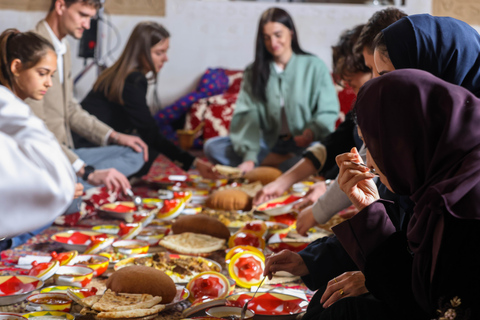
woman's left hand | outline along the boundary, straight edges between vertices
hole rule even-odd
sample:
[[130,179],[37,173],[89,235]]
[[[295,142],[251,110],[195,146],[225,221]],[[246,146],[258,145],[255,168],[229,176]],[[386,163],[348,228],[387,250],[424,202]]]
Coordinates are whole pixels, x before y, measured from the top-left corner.
[[148,160],[148,147],[146,143],[139,137],[133,135],[129,135],[117,132],[114,133],[116,133],[115,140],[116,144],[126,146],[131,148],[135,151],[139,153],[139,152],[143,152],[144,156],[144,161],[147,162]]
[[199,172],[202,177],[206,179],[212,179],[212,180],[221,178],[219,177],[221,176],[217,172],[213,170],[214,166],[209,162],[196,158],[195,163],[195,165]]
[[365,286],[365,277],[361,271],[354,271],[350,272],[346,272],[339,276],[329,281],[326,289],[319,302],[322,303],[324,308],[326,308],[330,306],[337,301],[345,297],[352,297],[361,295],[368,292],[368,290]]

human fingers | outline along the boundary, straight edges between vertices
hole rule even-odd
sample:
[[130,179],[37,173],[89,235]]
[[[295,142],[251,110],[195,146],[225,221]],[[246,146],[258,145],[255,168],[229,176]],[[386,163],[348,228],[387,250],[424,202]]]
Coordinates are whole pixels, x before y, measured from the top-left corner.
[[327,285],[327,287],[322,296],[319,303],[323,304],[323,307],[326,308],[332,304],[337,301],[345,295],[345,291],[343,288],[342,280],[338,277],[335,277],[329,281]]
[[346,272],[339,276],[334,278],[328,282],[327,288],[324,293],[322,297],[320,302],[323,303],[323,307],[326,308],[330,306],[335,302],[342,298],[349,296],[358,296],[369,291],[365,286],[365,278],[362,272],[358,271],[349,271],[351,272]]
[[268,275],[270,280],[277,271],[282,271],[281,266],[287,262],[289,261],[288,258],[288,250],[282,250],[281,252],[277,253],[271,255],[266,258],[265,263],[264,275]]
[[76,183],[75,186],[74,195],[74,199],[79,197],[83,195],[83,192],[84,188],[82,184],[80,183]]
[[363,273],[359,271],[355,271],[351,272],[348,272],[344,273],[345,277],[344,281],[343,282],[343,287],[345,292],[348,292],[348,296],[358,296],[367,292],[368,292],[368,290],[365,286],[365,278]]
[[255,163],[254,162],[249,160],[242,163],[237,167],[244,173],[251,171],[255,167]]
[[117,192],[120,190],[121,190],[121,184],[119,180],[114,176],[113,175],[109,175],[106,180],[110,185],[112,191]]
[[339,216],[343,218],[344,219],[349,219],[356,215],[358,212],[358,210],[353,206],[350,207],[339,213]]
[[314,227],[317,223],[313,215],[312,206],[311,206],[307,208],[301,211],[301,212],[297,218],[296,227],[297,233],[303,236],[307,236],[307,232],[310,228]]
[[312,203],[310,199],[308,197],[304,197],[297,203],[292,207],[292,210],[296,210],[297,211],[301,210],[306,207],[308,206]]
[[140,139],[139,138],[140,142],[139,144],[143,150],[144,157],[144,161],[147,162],[149,158],[149,153],[147,144],[142,140]]
[[258,191],[254,198],[253,203],[255,205],[262,203],[268,200],[272,197],[275,192],[276,188],[276,181],[274,181],[267,184]]

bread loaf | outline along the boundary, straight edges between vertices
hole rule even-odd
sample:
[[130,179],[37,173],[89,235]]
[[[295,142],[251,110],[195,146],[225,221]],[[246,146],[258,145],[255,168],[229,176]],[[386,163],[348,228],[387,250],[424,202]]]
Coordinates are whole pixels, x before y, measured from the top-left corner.
[[212,193],[205,203],[206,207],[214,209],[227,210],[250,210],[252,203],[252,198],[245,192],[241,190],[235,189],[225,189],[223,190],[219,190]]
[[202,234],[209,235],[214,237],[223,239],[228,240],[230,236],[230,232],[228,228],[221,222],[217,219],[203,214],[195,214],[197,215],[180,216],[172,225],[172,230],[174,234],[180,234],[185,232],[189,232]]
[[282,173],[279,169],[271,167],[258,167],[244,174],[244,178],[248,180],[250,182],[254,182],[259,181],[264,185],[265,185],[277,179]]
[[176,292],[176,286],[172,279],[162,271],[156,269],[151,267],[136,265],[134,266],[127,266],[116,271],[107,279],[106,288],[118,293],[131,293],[148,294],[162,297],[161,303],[164,304],[170,303],[175,298]]

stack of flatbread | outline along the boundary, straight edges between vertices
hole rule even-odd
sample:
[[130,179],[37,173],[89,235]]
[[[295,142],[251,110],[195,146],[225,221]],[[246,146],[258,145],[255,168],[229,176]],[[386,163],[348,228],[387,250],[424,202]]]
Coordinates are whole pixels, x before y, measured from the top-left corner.
[[111,318],[115,319],[122,318],[141,318],[158,314],[161,311],[165,308],[165,305],[159,304],[163,297],[148,295],[150,294],[138,294],[116,293],[107,288],[107,291],[102,295],[89,296],[81,300],[80,303],[84,308],[79,312],[83,315],[92,314],[98,319]]
[[214,166],[214,171],[215,171],[229,179],[234,179],[239,178],[243,176],[243,172],[238,168],[229,166],[221,165],[218,164]]
[[184,233],[166,236],[158,243],[167,249],[167,250],[179,253],[190,254],[204,254],[211,253],[218,250],[225,248],[226,240],[214,237],[208,235],[189,232],[184,232]]

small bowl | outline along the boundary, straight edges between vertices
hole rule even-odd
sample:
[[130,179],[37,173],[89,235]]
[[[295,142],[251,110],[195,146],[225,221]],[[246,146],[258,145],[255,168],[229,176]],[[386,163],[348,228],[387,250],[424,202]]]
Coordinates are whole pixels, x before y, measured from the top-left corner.
[[158,226],[151,226],[143,228],[138,235],[136,235],[135,239],[144,241],[148,242],[149,246],[154,246],[158,245],[159,241],[169,232],[169,228]]
[[72,301],[65,293],[39,293],[31,295],[27,297],[28,304],[25,308],[29,311],[53,311],[70,312]]
[[118,236],[119,236],[121,240],[130,240],[132,239],[143,230],[143,224],[141,223],[129,223],[125,224],[120,222]]
[[92,227],[92,230],[96,232],[101,232],[109,234],[117,235],[119,231],[119,227],[116,225],[100,225]]
[[45,262],[41,263],[36,263],[36,261],[32,262],[32,267],[27,275],[36,277],[43,281],[47,280],[53,276],[60,266],[60,262],[58,261]]
[[39,289],[43,286],[44,282],[37,277],[29,276],[0,276],[0,305],[8,305],[16,303],[22,301],[34,291]]
[[85,266],[92,269],[93,271],[93,276],[95,277],[99,276],[105,272],[108,268],[109,264],[109,258],[104,256],[98,255],[79,255],[71,261],[73,265]]
[[56,285],[61,286],[72,286],[83,287],[87,286],[90,282],[93,276],[94,271],[90,268],[82,266],[61,266],[58,270],[54,277],[54,281]]
[[295,252],[299,252],[306,248],[310,243],[311,242],[299,241],[289,241],[283,242],[275,242],[267,244],[267,248],[273,252],[273,253],[277,253],[285,249]]
[[80,289],[79,287],[71,286],[51,286],[43,288],[40,291],[40,293],[65,293],[69,290],[67,289]]
[[45,320],[50,319],[52,319],[74,320],[75,316],[69,313],[57,311],[41,311],[37,312],[33,312],[29,313],[23,315],[25,318],[33,320],[36,318]]
[[268,201],[261,204],[257,206],[256,210],[264,213],[270,216],[275,216],[285,214],[291,212],[295,204],[299,203],[302,199],[303,194],[294,193],[294,194],[282,196]]
[[20,315],[12,313],[0,313],[0,320],[25,320],[28,319]]
[[120,253],[122,253],[128,255],[132,255],[143,254],[148,252],[149,246],[148,242],[139,240],[120,240],[113,243],[112,246],[115,252]]
[[66,250],[75,250],[79,252],[84,252],[91,243],[96,240],[105,239],[112,236],[107,234],[93,231],[70,230],[65,232],[60,232],[51,236],[51,239],[56,242],[61,244]]
[[[217,306],[219,307],[214,307],[210,308],[205,311],[207,315],[218,318],[220,318],[232,320],[239,320],[240,318],[242,308],[238,307],[230,306]],[[245,313],[245,318],[243,319],[253,319],[254,315],[255,315],[253,311],[248,309],[247,309]]]

